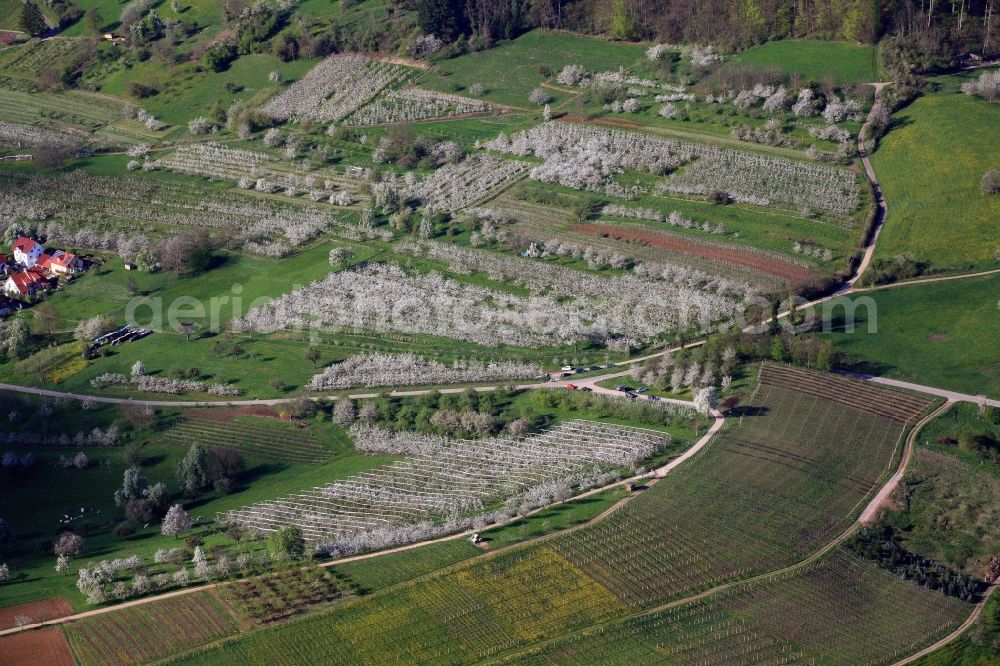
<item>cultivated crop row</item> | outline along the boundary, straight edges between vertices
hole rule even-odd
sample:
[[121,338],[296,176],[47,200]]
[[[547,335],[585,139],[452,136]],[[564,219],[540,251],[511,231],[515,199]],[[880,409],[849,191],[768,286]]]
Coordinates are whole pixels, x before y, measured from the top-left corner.
[[842,216],[851,215],[860,205],[861,190],[854,175],[846,170],[742,151],[666,139],[646,134],[561,122],[549,122],[509,137],[502,135],[485,146],[489,149],[520,156],[536,156],[545,162],[531,170],[531,178],[575,188],[601,192],[624,198],[634,198],[641,190],[634,186],[622,186],[615,177],[626,171],[639,171],[656,175],[664,175],[682,169],[660,182],[659,188],[671,192],[706,195],[716,191],[726,193],[734,200],[764,206],[806,208]]
[[391,90],[387,91],[353,114],[345,121],[350,125],[373,125],[386,123],[409,122],[431,118],[444,117],[486,112],[490,110],[490,105],[480,100],[457,95],[416,88],[406,88],[401,90]]
[[[249,312],[236,323],[241,329],[272,333],[285,328],[347,327],[358,330],[428,334],[491,346],[550,347],[586,339],[612,347],[635,346],[677,326],[694,322],[704,326],[734,314],[735,300],[702,290],[655,282],[632,276],[611,279],[595,277],[592,281],[600,291],[589,294],[568,286],[562,291],[575,295],[573,300],[559,299],[550,288],[547,293],[527,297],[457,281],[437,273],[410,275],[397,265],[374,264],[336,273]],[[640,289],[648,289],[663,297],[658,300]],[[587,274],[580,273],[579,281],[588,282]],[[615,287],[630,289],[625,292],[613,292]]]
[[71,90],[62,91],[58,94],[36,93],[27,93],[3,88],[0,92],[0,117],[9,122],[30,125],[41,125],[55,129],[67,125],[88,130],[95,130],[121,117],[124,112],[124,104],[115,98]]
[[[625,304],[635,299],[657,299],[661,307],[685,292],[677,290],[698,290],[740,300],[753,295],[754,291],[750,285],[729,280],[684,266],[657,265],[655,270],[641,268],[635,272],[646,277],[630,276],[608,277],[556,265],[493,252],[466,248],[444,243],[411,241],[397,245],[396,252],[427,258],[446,263],[450,270],[460,274],[483,273],[496,282],[511,282],[523,286],[540,295],[548,293],[571,298],[595,298],[611,301],[616,299]],[[727,311],[722,305],[705,302],[696,306],[721,313]],[[547,243],[541,247],[544,252],[558,256],[558,248],[549,248]],[[645,277],[661,280],[667,285],[645,279]],[[612,302],[605,307],[615,307]]]
[[968,613],[971,607],[967,603],[900,579],[869,562],[858,559],[841,549],[833,552],[818,563],[798,572],[738,589],[720,600],[720,605],[751,620],[764,631],[787,638],[824,663],[858,664],[885,664],[894,662],[954,628]]
[[[702,327],[735,314],[737,302],[756,293],[752,286],[681,266],[660,265],[655,267],[641,266],[633,274],[610,277],[500,253],[466,248],[450,244],[406,242],[397,246],[398,252],[446,263],[452,271],[461,274],[483,273],[496,283],[512,283],[528,288],[534,296],[556,296],[564,305],[568,300],[592,308],[594,321],[620,322],[618,332],[644,339],[669,327],[671,323],[687,319],[698,322]],[[543,245],[543,254],[549,250]]]
[[159,167],[185,174],[229,181],[237,184],[244,189],[254,189],[268,193],[282,192],[289,196],[307,195],[312,201],[335,201],[336,190],[347,191],[349,197],[360,189],[361,180],[359,176],[327,169],[308,171],[293,164],[278,164],[269,154],[243,149],[237,149],[213,141],[180,146],[172,153],[156,162]]
[[720,235],[725,233],[725,227],[721,224],[712,225],[712,223],[706,220],[700,223],[683,215],[676,210],[668,214],[653,209],[640,207],[632,207],[615,204],[608,204],[603,207],[601,215],[659,222],[686,229],[699,228],[707,233],[712,233]]
[[92,176],[80,171],[55,176],[4,171],[0,175],[0,222],[27,221],[37,223],[55,219],[96,238],[79,244],[84,247],[117,248],[116,237],[158,233],[164,228],[189,227],[232,230],[232,243],[238,246],[253,244],[271,247],[274,253],[284,253],[333,226],[342,224],[346,232],[353,228],[336,220],[331,210],[314,205],[283,203],[202,187],[192,183],[181,183],[134,177],[108,178]]
[[195,443],[208,447],[219,446],[229,446],[237,448],[247,455],[267,460],[302,463],[320,463],[330,458],[330,451],[316,440],[309,430],[266,418],[247,416],[236,417],[235,421],[219,420],[217,413],[190,412],[185,414],[175,425],[164,434],[164,442],[186,446]]
[[313,376],[309,384],[310,390],[324,390],[365,387],[448,384],[496,381],[524,380],[538,377],[544,372],[539,365],[509,361],[493,362],[488,364],[480,361],[468,361],[457,359],[449,366],[436,360],[424,358],[410,353],[394,354],[368,353],[355,355],[327,367],[323,372]]
[[387,87],[406,78],[411,71],[404,67],[354,54],[338,54],[329,57],[320,63],[301,79],[270,100],[262,107],[264,112],[277,119],[286,120],[293,117],[306,118],[322,121],[340,121],[361,108]]
[[290,664],[319,660],[329,663],[391,663],[402,659],[414,663],[473,663],[530,642],[556,637],[565,632],[611,619],[624,610],[620,603],[598,584],[584,576],[550,548],[535,548],[502,554],[462,566],[458,571],[418,584],[410,584],[363,600],[334,607],[327,613],[252,634],[226,646],[196,655],[198,664]]
[[210,592],[197,592],[181,596],[119,610],[114,612],[83,619],[67,625],[66,633],[77,663],[86,666],[140,663],[167,656],[237,632],[236,621]]
[[705,599],[611,624],[556,641],[529,653],[512,655],[510,663],[544,664],[557,663],[591,664],[665,662],[711,666],[765,664],[885,664],[899,660],[952,629],[968,612],[968,606],[954,599],[922,589],[838,550],[818,563],[794,573],[743,586]]
[[531,664],[570,663],[579,664],[644,663],[651,661],[660,663],[738,666],[800,664],[815,664],[813,659],[786,640],[763,631],[753,623],[726,612],[712,601],[700,601],[615,623],[554,642],[538,650],[512,656],[508,663]]
[[232,396],[239,395],[239,389],[231,385],[215,383],[209,383],[193,380],[145,375],[126,375],[118,373],[104,373],[90,380],[90,386],[100,389],[115,386],[129,386],[142,393],[163,393],[176,395],[186,393],[206,393],[219,396]]
[[[842,390],[837,377],[825,384],[825,393],[807,394],[770,377],[771,365],[761,370],[763,378],[752,405],[763,410],[760,415],[743,417],[739,423],[725,429],[683,475],[669,477],[601,523],[553,542],[553,546],[631,605],[658,603],[717,581],[742,577],[783,565],[816,550],[843,530],[869,499],[887,474],[903,433],[903,423],[834,402],[831,398]],[[809,373],[822,388],[827,375]],[[896,391],[888,391],[881,399],[891,400]]]
[[[523,439],[500,437],[477,440],[450,441],[439,446],[422,444],[421,451],[404,460],[342,481],[230,512],[222,518],[263,534],[290,524],[299,526],[307,538],[331,552],[351,551],[358,537],[377,532],[387,539],[392,528],[423,526],[425,531],[434,529],[431,520],[480,514],[492,506],[513,502],[508,514],[540,488],[551,494],[557,484],[564,484],[567,498],[573,486],[612,468],[630,467],[669,444],[670,437],[653,431],[575,420]],[[377,431],[358,434],[365,440],[381,434]],[[391,439],[397,436],[383,431],[380,436]],[[363,442],[362,448],[372,448]]]
[[[793,262],[782,257],[748,248],[713,243],[675,234],[661,233],[649,227],[637,227],[629,234],[626,225],[606,223],[575,224],[567,226],[568,220],[557,220],[555,209],[502,196],[491,207],[515,221],[509,228],[511,234],[535,240],[542,250],[558,256],[565,256],[565,249],[571,250],[569,254],[582,257],[587,251],[598,256],[623,256],[636,263],[641,273],[669,280],[676,274],[687,274],[713,276],[725,282],[763,287],[780,287],[793,272],[800,279],[809,273],[803,262]],[[583,233],[577,229],[589,230],[593,233]]]
[[510,184],[528,169],[530,165],[522,161],[506,160],[487,155],[471,156],[456,164],[447,164],[417,182],[409,188],[408,195],[419,200],[428,211],[457,211],[483,200]]
[[831,400],[848,407],[904,422],[916,418],[932,404],[931,400],[924,396],[891,389],[871,383],[854,381],[845,377],[819,375],[791,366],[769,364],[761,377],[762,384],[780,386]]
[[0,122],[0,145],[10,146],[18,148],[33,147],[43,145],[55,145],[68,146],[73,144],[72,138],[62,133],[29,125],[4,122]]

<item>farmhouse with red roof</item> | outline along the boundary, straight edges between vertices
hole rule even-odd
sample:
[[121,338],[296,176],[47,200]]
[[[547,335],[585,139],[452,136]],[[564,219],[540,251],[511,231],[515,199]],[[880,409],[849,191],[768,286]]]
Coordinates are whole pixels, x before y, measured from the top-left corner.
[[17,238],[13,246],[14,262],[26,268],[30,268],[36,265],[39,259],[45,254],[45,250],[43,246],[35,240],[23,236]]
[[52,274],[60,275],[75,274],[83,269],[83,263],[76,255],[59,250],[53,252],[47,263],[46,267]]
[[47,277],[45,271],[38,267],[34,267],[10,275],[4,283],[4,293],[10,297],[19,298],[31,298],[46,291],[53,286],[54,278]]

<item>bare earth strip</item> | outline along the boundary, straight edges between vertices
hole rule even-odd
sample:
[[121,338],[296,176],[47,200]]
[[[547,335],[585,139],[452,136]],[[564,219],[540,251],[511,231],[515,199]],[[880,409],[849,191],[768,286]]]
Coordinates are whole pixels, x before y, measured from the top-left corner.
[[60,629],[54,628],[37,631],[27,632],[0,638],[0,663],[21,666],[73,666],[74,663],[67,640]]

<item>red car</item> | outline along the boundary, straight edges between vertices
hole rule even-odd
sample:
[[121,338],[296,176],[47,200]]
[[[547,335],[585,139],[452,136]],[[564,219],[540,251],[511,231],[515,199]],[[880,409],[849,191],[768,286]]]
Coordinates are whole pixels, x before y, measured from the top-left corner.
[[567,389],[572,390],[577,388],[575,384],[570,383],[566,385],[566,387]]

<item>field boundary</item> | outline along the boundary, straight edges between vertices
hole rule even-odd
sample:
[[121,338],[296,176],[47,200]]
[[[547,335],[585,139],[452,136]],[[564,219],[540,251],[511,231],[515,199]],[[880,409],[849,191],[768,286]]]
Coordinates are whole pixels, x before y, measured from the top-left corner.
[[979,617],[993,592],[1000,587],[1000,584],[995,583],[988,587],[982,598],[976,605],[969,617],[957,628],[953,632],[937,641],[933,644],[924,648],[918,652],[903,659],[893,663],[893,666],[905,666],[933,653],[948,645],[963,635]]
[[[505,659],[540,648],[564,639],[675,608],[682,605],[702,600],[720,593],[743,586],[766,582],[778,576],[792,574],[815,563],[851,537],[863,525],[860,516],[838,536],[804,559],[781,568],[739,580],[723,583],[697,594],[668,602],[664,604],[586,627],[503,653],[480,663],[498,663]],[[916,437],[926,424],[938,416],[949,403],[945,403],[923,417],[905,434],[906,445],[912,447]],[[904,472],[909,459],[900,460],[898,472]],[[877,495],[868,506],[881,506],[881,498]],[[884,488],[893,482],[890,480]]]
[[[158,595],[140,598],[120,604],[98,608],[46,621],[0,631],[0,637],[49,626],[69,624],[74,621],[197,592],[213,590],[231,583],[246,582],[251,577],[184,588]],[[644,480],[654,483],[681,464],[701,451],[724,424],[725,418],[716,411],[716,419],[706,433],[680,455],[655,470],[631,477],[575,495],[568,503],[618,487]],[[484,530],[471,529],[430,540],[417,542],[388,549],[341,558],[316,564],[324,568],[411,550],[438,543],[464,539]],[[574,526],[524,542],[515,543],[493,551],[489,551],[472,559],[489,558],[511,549],[537,543],[574,531],[603,520],[615,510],[637,495],[631,494],[616,503],[594,518]],[[469,560],[459,562],[376,592],[378,594],[446,571]],[[516,518],[521,520],[551,508],[552,504],[531,511]]]

